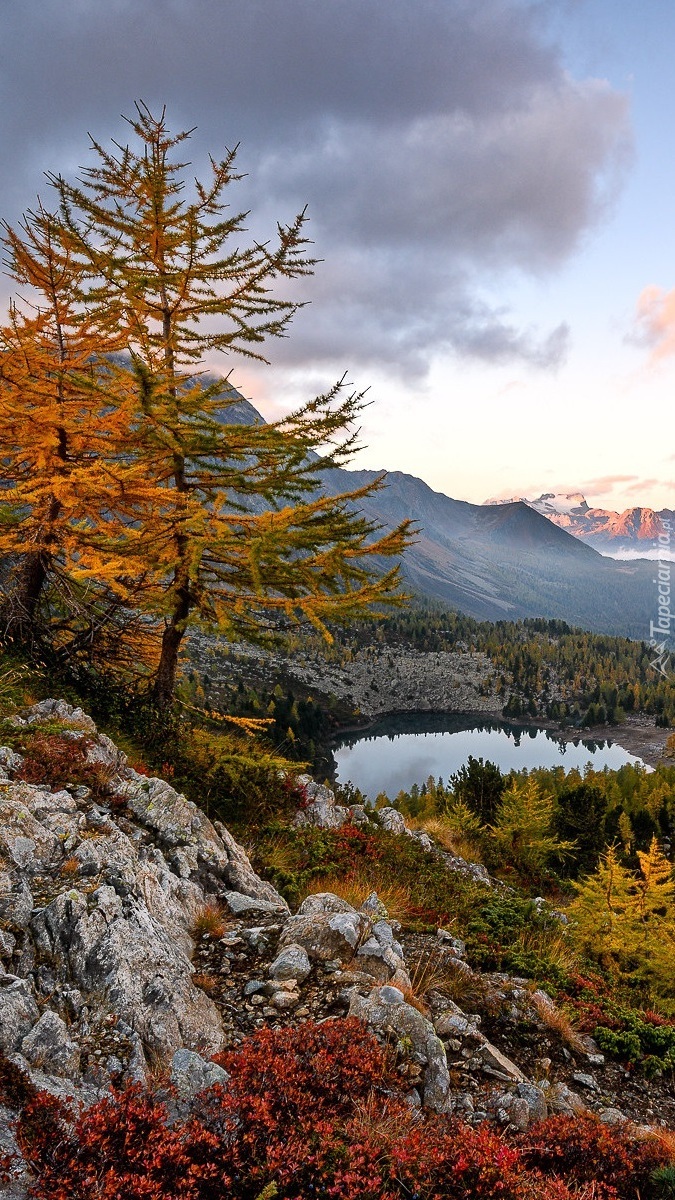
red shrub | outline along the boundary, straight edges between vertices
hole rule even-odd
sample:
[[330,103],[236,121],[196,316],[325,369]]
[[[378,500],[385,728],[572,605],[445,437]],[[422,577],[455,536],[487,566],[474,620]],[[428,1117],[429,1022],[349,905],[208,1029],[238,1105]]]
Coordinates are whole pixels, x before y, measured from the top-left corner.
[[43,1093],[26,1107],[17,1125],[17,1141],[26,1161],[32,1166],[37,1178],[29,1194],[37,1200],[194,1200],[218,1193],[203,1190],[216,1179],[217,1168],[208,1163],[217,1148],[216,1140],[199,1126],[188,1126],[167,1127],[167,1108],[136,1085],[101,1101],[80,1115],[76,1121],[68,1121],[63,1104]]
[[66,737],[61,735],[37,732],[33,735],[24,751],[24,761],[16,774],[16,778],[31,783],[60,787],[67,783],[83,784],[97,791],[106,783],[110,775],[110,770],[100,763],[88,763],[87,752],[92,745],[91,739]]
[[[220,1060],[232,1074],[227,1088],[217,1086],[204,1094],[189,1121],[171,1120],[165,1104],[136,1085],[114,1093],[78,1116],[55,1098],[26,1090],[24,1110],[17,1126],[17,1141],[36,1178],[29,1195],[35,1200],[256,1200],[269,1182],[276,1184],[278,1200],[579,1200],[630,1200],[665,1154],[653,1144],[632,1143],[594,1121],[553,1117],[511,1145],[487,1125],[474,1129],[445,1117],[424,1115],[410,1108],[388,1071],[382,1050],[355,1020],[338,1020],[281,1030],[262,1030]],[[20,1098],[24,1082],[5,1071],[5,1094]]]
[[335,834],[335,851],[337,859],[337,865],[344,868],[354,867],[364,859],[374,861],[382,858],[384,852],[378,837],[351,823],[346,823]]
[[644,1184],[653,1170],[669,1161],[663,1146],[655,1141],[632,1141],[619,1131],[610,1129],[595,1118],[554,1116],[536,1126],[530,1133],[522,1135],[519,1141],[524,1160],[527,1164],[547,1173],[554,1173],[574,1181],[588,1183],[597,1182],[615,1188],[621,1197],[638,1196],[638,1188]]
[[311,1022],[281,1030],[263,1029],[253,1035],[238,1049],[215,1057],[232,1076],[226,1094],[217,1096],[215,1104],[222,1111],[234,1112],[252,1128],[257,1127],[263,1140],[271,1134],[284,1138],[285,1130],[306,1123],[313,1124],[321,1117],[333,1119],[346,1116],[375,1089],[396,1086],[387,1076],[384,1054],[376,1041],[354,1017],[317,1025]]

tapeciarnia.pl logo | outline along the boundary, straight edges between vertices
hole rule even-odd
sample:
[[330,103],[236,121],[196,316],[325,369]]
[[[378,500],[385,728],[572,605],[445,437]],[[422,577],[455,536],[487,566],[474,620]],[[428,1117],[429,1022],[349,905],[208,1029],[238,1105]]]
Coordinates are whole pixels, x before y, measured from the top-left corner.
[[668,520],[663,520],[664,532],[658,535],[658,540],[653,544],[659,553],[657,578],[653,580],[657,587],[657,621],[651,620],[649,641],[654,657],[649,665],[666,679],[670,673],[671,653],[669,647],[671,624],[675,616],[671,609],[671,576],[673,563],[671,557],[660,557],[670,552],[672,527]]

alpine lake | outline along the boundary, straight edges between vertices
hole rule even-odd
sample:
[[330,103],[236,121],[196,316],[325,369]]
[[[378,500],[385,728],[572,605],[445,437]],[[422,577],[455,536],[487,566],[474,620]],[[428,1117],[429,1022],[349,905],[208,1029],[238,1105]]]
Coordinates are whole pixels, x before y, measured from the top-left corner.
[[580,736],[570,739],[545,729],[459,714],[407,713],[382,718],[365,730],[345,735],[331,747],[336,766],[335,779],[341,786],[351,782],[372,803],[381,791],[393,800],[401,789],[409,790],[414,783],[420,785],[430,777],[446,781],[471,757],[492,762],[504,773],[514,770],[561,767],[567,772],[575,768],[582,773],[589,763],[594,770],[616,770],[627,764],[643,765],[642,760],[626,751],[618,742],[611,740],[598,741]]

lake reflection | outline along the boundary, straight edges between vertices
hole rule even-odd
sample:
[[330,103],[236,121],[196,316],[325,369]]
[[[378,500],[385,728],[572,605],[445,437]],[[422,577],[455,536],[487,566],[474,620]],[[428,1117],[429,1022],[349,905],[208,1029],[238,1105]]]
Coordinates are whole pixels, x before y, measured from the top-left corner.
[[495,763],[502,771],[561,766],[567,771],[576,768],[582,770],[589,761],[596,770],[607,768],[615,770],[628,763],[641,764],[641,760],[630,754],[616,742],[578,739],[572,742],[563,741],[546,730],[504,722],[478,720],[473,716],[421,713],[384,718],[362,734],[345,736],[333,750],[337,765],[336,778],[341,784],[350,781],[372,800],[383,790],[393,799],[401,789],[409,790],[413,783],[420,784],[430,776],[446,780],[465,763],[470,755]]

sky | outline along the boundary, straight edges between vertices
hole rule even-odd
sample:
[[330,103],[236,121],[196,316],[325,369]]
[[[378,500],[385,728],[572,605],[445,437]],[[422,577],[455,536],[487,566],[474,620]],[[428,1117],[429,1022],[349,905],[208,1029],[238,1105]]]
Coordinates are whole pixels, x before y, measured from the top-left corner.
[[[302,305],[285,339],[267,344],[268,366],[226,357],[206,364],[227,374],[268,419],[290,410],[344,375],[367,399],[356,466],[417,474],[439,492],[480,503],[489,497],[582,491],[591,505],[620,510],[637,504],[675,509],[675,437],[671,434],[675,373],[675,8],[665,0],[441,0],[106,0],[25,0],[0,7],[0,218],[13,224],[39,195],[49,208],[48,171],[71,178],[93,161],[88,135],[105,144],[129,139],[122,117],[141,99],[156,113],[166,104],[168,124],[174,131],[196,127],[190,141],[191,170],[198,176],[236,144],[242,181],[232,185],[232,208],[249,210],[250,237],[265,239],[307,205],[316,269],[291,289]],[[0,281],[0,303],[6,308],[12,284]]]

